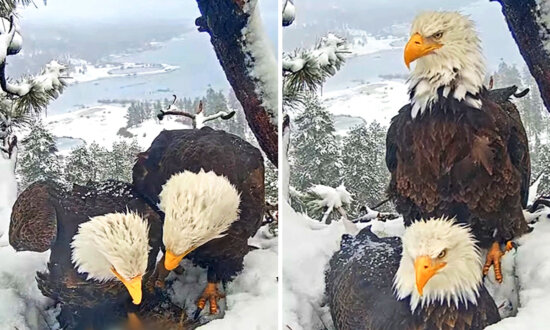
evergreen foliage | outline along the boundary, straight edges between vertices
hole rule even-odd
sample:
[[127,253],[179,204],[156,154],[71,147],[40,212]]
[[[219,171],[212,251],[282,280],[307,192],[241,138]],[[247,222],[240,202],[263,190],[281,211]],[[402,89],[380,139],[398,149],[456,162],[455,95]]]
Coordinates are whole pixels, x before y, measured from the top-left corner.
[[333,119],[331,115],[321,104],[318,96],[312,93],[308,95],[303,110],[297,115],[294,125],[294,130],[293,143],[290,153],[292,169],[291,174],[291,186],[301,191],[306,191],[311,185],[320,184],[334,187],[339,185],[341,178],[340,171],[342,166],[340,158],[339,146],[335,135],[335,131]]
[[344,139],[342,144],[343,182],[348,191],[353,195],[354,200],[349,211],[350,217],[357,217],[360,207],[366,204],[372,207],[382,201],[386,198],[385,193],[389,181],[390,175],[385,163],[385,140],[387,128],[382,126],[377,122],[373,122],[368,125],[362,125],[352,128]]
[[22,179],[21,182],[22,190],[34,182],[42,180],[50,180],[59,183],[63,183],[62,179],[62,168],[59,156],[56,154],[57,150],[54,136],[47,130],[41,120],[37,120],[32,124],[30,133],[23,141],[23,147],[20,155],[19,162],[18,172]]

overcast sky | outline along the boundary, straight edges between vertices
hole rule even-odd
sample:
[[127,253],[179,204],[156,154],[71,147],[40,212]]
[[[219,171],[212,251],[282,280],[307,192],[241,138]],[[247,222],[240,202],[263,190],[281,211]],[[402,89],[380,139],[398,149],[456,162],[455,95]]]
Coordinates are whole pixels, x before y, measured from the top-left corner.
[[[160,20],[182,20],[189,21],[191,26],[199,15],[197,3],[193,0],[47,0],[47,6],[40,0],[36,0],[36,6],[31,5],[20,11],[23,27],[25,21],[32,21],[33,25],[42,23],[51,24],[77,23],[86,24],[109,23],[128,23],[135,24],[141,22]],[[277,25],[278,0],[259,0],[260,8],[263,19],[267,23],[266,29],[272,39],[276,41]]]
[[318,38],[331,30],[347,26],[358,29],[362,29],[374,35],[394,34],[398,31],[408,31],[411,21],[419,12],[427,10],[455,10],[470,15],[475,22],[481,38],[484,51],[490,66],[494,68],[502,57],[506,62],[519,64],[524,62],[509,31],[502,14],[500,4],[494,1],[484,0],[462,0],[458,1],[432,0],[409,0],[405,1],[383,0],[328,0],[321,2],[317,0],[295,0],[297,17],[294,25],[284,29],[284,49],[288,50],[300,46],[309,46]]

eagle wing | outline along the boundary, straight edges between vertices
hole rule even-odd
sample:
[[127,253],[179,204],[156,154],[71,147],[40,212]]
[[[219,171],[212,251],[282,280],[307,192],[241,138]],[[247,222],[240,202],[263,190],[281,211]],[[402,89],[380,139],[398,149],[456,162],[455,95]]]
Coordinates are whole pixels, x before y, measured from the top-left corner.
[[412,318],[407,301],[398,301],[393,294],[393,277],[398,268],[401,252],[401,239],[396,237],[386,238],[378,238],[368,226],[354,238],[347,235],[343,237],[340,251],[336,252],[330,261],[329,267],[326,273],[326,292],[332,316],[336,329],[342,330],[379,329],[408,329],[407,325],[412,327]]
[[11,246],[17,251],[28,251],[43,252],[49,249],[56,240],[57,236],[57,213],[52,198],[55,195],[56,189],[53,185],[45,182],[36,182],[31,185],[22,192],[18,197],[13,207],[12,212],[9,230],[9,241]]
[[[488,91],[487,98],[500,106],[509,118],[511,129],[510,136],[507,147],[509,155],[513,165],[521,174],[521,201],[523,208],[527,208],[530,180],[530,159],[528,145],[528,140],[526,132],[521,120],[520,114],[516,106],[510,101],[511,95],[516,95],[517,87],[512,85],[511,87],[497,89]],[[521,96],[526,95],[522,91]]]

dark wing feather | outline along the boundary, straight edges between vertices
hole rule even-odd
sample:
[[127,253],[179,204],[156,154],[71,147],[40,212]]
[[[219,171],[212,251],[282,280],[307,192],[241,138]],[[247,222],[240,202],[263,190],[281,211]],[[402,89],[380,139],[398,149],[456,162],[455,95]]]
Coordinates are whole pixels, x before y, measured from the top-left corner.
[[28,251],[43,252],[49,249],[55,241],[57,237],[57,214],[52,200],[57,193],[57,189],[52,185],[45,182],[36,182],[31,185],[19,195],[13,207],[9,231],[9,241],[11,246],[17,251]]
[[393,294],[393,277],[397,270],[401,253],[401,244],[399,238],[379,238],[367,227],[360,232],[355,238],[347,237],[343,238],[340,250],[331,258],[329,268],[326,273],[326,292],[330,307],[333,320],[337,329],[342,330],[383,329],[411,329],[412,316],[407,301],[398,301]]
[[500,106],[505,113],[509,116],[511,125],[511,131],[510,138],[508,142],[508,151],[513,165],[521,174],[521,201],[523,208],[527,208],[530,180],[530,159],[527,134],[523,125],[521,119],[518,109],[510,100],[511,96],[516,94],[517,89],[516,85],[510,87],[488,91],[487,98]]

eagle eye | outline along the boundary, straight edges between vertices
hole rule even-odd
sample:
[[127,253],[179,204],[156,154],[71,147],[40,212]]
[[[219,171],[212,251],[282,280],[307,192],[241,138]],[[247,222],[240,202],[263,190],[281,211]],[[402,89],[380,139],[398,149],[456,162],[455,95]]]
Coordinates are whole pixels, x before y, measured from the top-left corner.
[[433,37],[433,38],[437,40],[441,39],[441,38],[443,34],[443,32],[439,31],[441,32],[438,32],[431,36]]
[[439,259],[441,259],[445,257],[446,253],[446,249],[443,249],[439,254],[437,257]]

